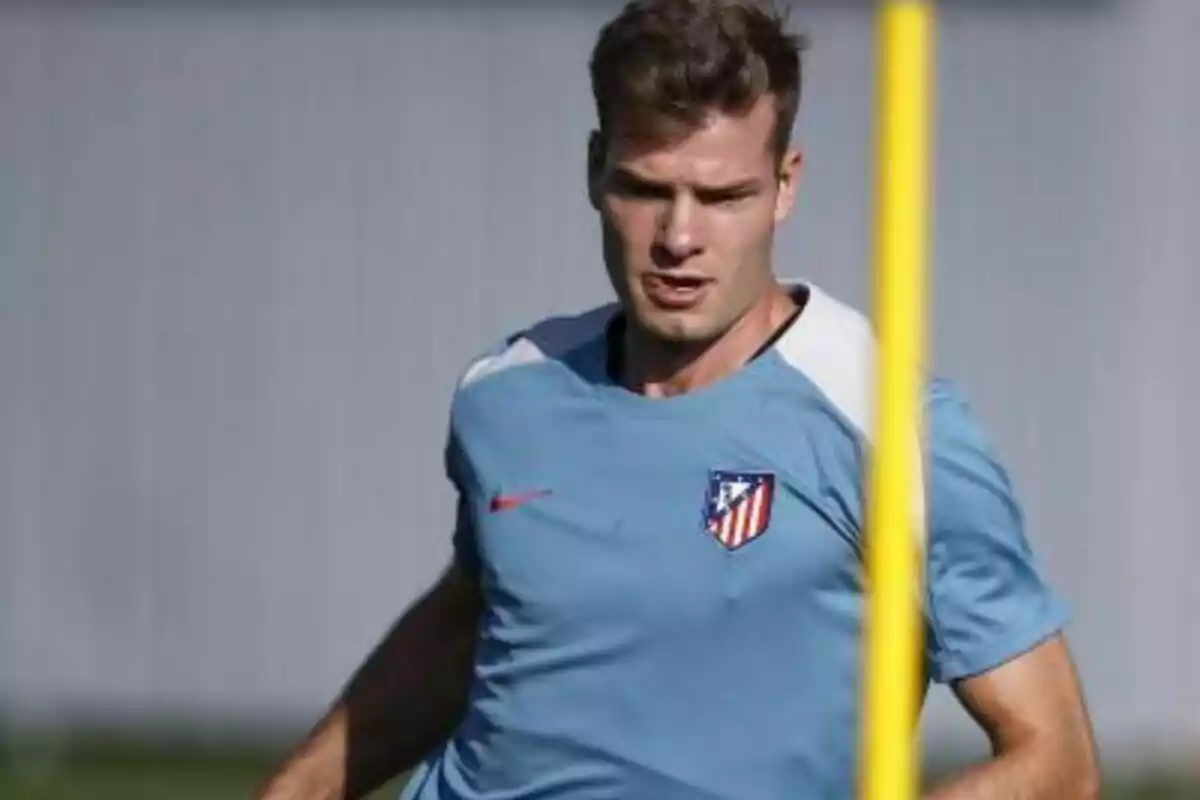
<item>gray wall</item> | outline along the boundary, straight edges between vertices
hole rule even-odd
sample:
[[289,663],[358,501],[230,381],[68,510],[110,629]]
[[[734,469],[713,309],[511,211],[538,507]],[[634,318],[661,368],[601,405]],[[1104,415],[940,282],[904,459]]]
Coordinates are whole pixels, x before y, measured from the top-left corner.
[[[192,719],[297,720],[322,707],[393,616],[431,579],[449,552],[450,496],[439,471],[445,403],[456,374],[473,352],[531,317],[607,299],[592,216],[582,193],[582,143],[592,116],[584,73],[588,46],[611,4],[340,8],[275,2],[244,9],[198,3],[100,9],[81,4],[0,4],[0,704],[19,719],[182,713]],[[1038,551],[1077,613],[1072,635],[1108,757],[1200,741],[1200,648],[1197,517],[1200,373],[1189,301],[1200,293],[1200,187],[1199,4],[1186,0],[1085,4],[945,4],[942,17],[933,334],[937,361],[974,399],[1016,475]],[[816,38],[799,137],[809,156],[803,198],[781,246],[780,272],[808,277],[858,305],[867,301],[873,22],[868,4],[816,4],[800,17]],[[931,748],[957,740],[970,724],[939,691],[928,713]]]

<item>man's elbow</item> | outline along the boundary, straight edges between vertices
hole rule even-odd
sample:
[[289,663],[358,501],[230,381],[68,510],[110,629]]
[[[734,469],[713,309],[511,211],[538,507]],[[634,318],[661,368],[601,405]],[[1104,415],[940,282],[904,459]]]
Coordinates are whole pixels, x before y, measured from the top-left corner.
[[1063,749],[1063,755],[1067,757],[1066,763],[1074,765],[1070,796],[1082,800],[1100,800],[1102,793],[1102,777],[1095,740],[1089,725],[1085,724],[1076,729]]
[[1074,737],[1067,741],[1057,740],[1030,743],[1032,752],[1036,753],[1031,762],[1038,764],[1036,771],[1042,776],[1033,782],[1052,790],[1043,794],[1056,800],[1098,800],[1102,797],[1102,777],[1094,746],[1088,737]]
[[1099,800],[1102,796],[1102,778],[1099,767],[1094,757],[1088,756],[1084,761],[1083,765],[1077,770],[1076,791],[1071,795],[1079,800]]

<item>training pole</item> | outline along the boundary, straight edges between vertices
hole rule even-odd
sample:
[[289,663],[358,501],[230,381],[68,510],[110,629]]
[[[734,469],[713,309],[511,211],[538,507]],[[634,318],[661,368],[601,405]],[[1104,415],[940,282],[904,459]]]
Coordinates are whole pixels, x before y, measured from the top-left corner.
[[862,800],[915,800],[919,789],[920,766],[917,724],[923,645],[920,602],[923,581],[921,551],[923,517],[914,501],[921,491],[920,442],[923,383],[927,241],[928,237],[934,17],[933,3],[920,0],[880,0],[878,22],[873,269],[873,311],[879,345],[875,367],[874,400],[874,447],[869,460],[866,566],[868,595],[865,635],[865,675],[859,787]]

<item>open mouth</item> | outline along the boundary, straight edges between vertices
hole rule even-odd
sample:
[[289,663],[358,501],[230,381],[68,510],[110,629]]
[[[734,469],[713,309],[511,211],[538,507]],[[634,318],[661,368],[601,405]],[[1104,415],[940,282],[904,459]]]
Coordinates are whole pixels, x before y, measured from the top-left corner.
[[705,278],[696,276],[657,273],[644,276],[643,283],[648,298],[658,306],[675,310],[689,308],[699,303],[711,281]]

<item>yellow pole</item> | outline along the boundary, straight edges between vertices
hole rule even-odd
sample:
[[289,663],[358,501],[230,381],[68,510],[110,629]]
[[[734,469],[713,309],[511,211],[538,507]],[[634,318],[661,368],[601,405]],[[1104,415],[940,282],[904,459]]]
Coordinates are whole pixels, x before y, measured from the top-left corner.
[[875,374],[875,446],[870,459],[868,494],[866,647],[860,787],[862,800],[913,800],[919,791],[919,747],[917,727],[923,646],[920,601],[922,576],[919,541],[925,532],[915,529],[921,518],[913,505],[922,487],[919,467],[924,355],[925,277],[929,206],[929,143],[931,127],[934,10],[926,0],[882,0],[878,33],[874,271],[874,312],[879,345]]

